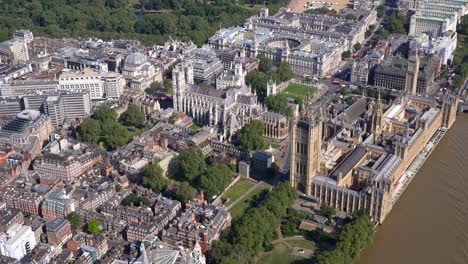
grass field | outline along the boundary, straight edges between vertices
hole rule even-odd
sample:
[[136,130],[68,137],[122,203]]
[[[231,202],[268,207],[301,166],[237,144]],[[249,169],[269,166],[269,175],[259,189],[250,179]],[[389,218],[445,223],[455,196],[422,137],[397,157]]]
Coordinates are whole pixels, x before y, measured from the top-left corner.
[[235,184],[223,195],[223,199],[224,198],[230,199],[223,205],[228,206],[234,201],[238,198],[244,193],[248,191],[253,185],[254,187],[254,183],[250,181],[242,179],[241,179]]
[[316,250],[316,247],[315,242],[308,240],[303,240],[300,239],[296,240],[289,240],[286,242],[292,246],[295,246],[300,247],[305,249]]
[[263,190],[267,189],[270,185],[266,183],[262,183],[262,184],[247,195],[238,203],[233,207],[230,210],[231,215],[233,219],[237,219],[243,215],[247,209],[251,207],[252,205],[251,203],[255,196],[260,194]]
[[287,88],[286,87],[285,92],[292,95],[301,96],[307,96],[308,94],[311,95],[315,94],[318,90],[316,87],[309,87],[304,85],[296,84],[289,84]]
[[274,246],[274,250],[270,252],[265,253],[258,259],[257,264],[290,264],[294,262],[296,260],[305,259],[301,257],[291,256],[290,254],[292,249],[288,248],[285,244],[281,243],[279,243]]

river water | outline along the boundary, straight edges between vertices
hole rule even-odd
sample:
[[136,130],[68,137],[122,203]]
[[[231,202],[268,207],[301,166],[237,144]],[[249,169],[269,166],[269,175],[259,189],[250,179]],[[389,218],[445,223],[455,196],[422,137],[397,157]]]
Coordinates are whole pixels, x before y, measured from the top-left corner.
[[460,114],[455,123],[440,142],[395,205],[383,224],[377,228],[373,244],[364,252],[357,264],[468,264],[468,114]]

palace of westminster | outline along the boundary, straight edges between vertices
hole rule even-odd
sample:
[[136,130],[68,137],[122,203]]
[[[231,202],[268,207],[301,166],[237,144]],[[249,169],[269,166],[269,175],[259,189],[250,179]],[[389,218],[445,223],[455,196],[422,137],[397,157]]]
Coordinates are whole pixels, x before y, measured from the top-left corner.
[[407,93],[386,105],[380,101],[380,93],[377,100],[371,100],[363,96],[341,112],[337,105],[332,105],[325,108],[318,106],[304,106],[301,112],[296,111],[293,115],[290,136],[291,147],[290,160],[290,178],[292,186],[305,195],[314,197],[320,205],[325,204],[350,214],[361,209],[368,210],[373,220],[381,223],[390,211],[405,172],[417,156],[426,146],[437,131],[450,128],[455,120],[458,102],[455,96],[445,94],[439,103],[434,99]]

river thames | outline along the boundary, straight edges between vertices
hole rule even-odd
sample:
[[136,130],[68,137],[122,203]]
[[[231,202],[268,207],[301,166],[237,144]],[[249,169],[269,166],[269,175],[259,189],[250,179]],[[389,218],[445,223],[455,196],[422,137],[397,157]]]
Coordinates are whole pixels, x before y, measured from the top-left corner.
[[377,228],[373,244],[363,252],[358,264],[468,264],[468,114],[459,114],[453,127],[449,130],[422,167],[412,182],[397,202],[383,224]]

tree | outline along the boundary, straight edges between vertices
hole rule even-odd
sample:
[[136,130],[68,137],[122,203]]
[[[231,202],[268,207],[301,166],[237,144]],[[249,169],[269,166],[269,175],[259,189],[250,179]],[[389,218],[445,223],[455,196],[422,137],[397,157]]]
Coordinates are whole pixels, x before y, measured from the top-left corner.
[[249,72],[246,76],[246,83],[251,85],[252,89],[256,91],[259,95],[266,96],[267,82],[268,84],[269,77],[265,73],[254,70],[254,71]]
[[165,93],[168,94],[172,94],[173,92],[173,83],[171,79],[166,79],[165,81],[164,79],[164,83]]
[[265,100],[266,105],[268,109],[268,110],[290,116],[291,110],[288,104],[288,99],[286,95],[284,94],[278,94],[276,95],[267,97]]
[[360,42],[356,43],[353,47],[355,51],[357,51],[361,50],[362,47],[360,43],[358,43]]
[[322,204],[321,208],[320,206],[321,214],[328,218],[329,221],[333,220],[332,219],[336,214],[336,209],[334,207],[330,207],[324,204]]
[[251,150],[255,150],[264,149],[266,145],[263,137],[264,131],[264,125],[261,121],[257,120],[252,120],[249,124],[245,126],[239,131],[238,136],[239,144],[245,149]]
[[347,19],[353,20],[357,20],[358,19],[356,15],[349,13],[351,14],[348,14],[344,17]]
[[344,88],[341,88],[339,92],[340,92],[340,94],[344,96],[348,94],[349,92],[349,90],[348,89],[343,87]]
[[270,192],[267,191],[267,195],[257,207],[253,207],[237,220],[230,230],[227,231],[226,238],[220,241],[216,241],[212,244],[212,248],[209,253],[209,258],[212,263],[223,263],[227,259],[229,263],[255,263],[254,259],[260,251],[270,247],[273,240],[276,239],[278,226],[280,223],[280,219],[286,215],[288,208],[290,208],[297,197],[296,193],[289,183],[281,183]]
[[86,228],[86,232],[92,235],[96,236],[100,234],[101,232],[101,226],[100,222],[96,219],[92,219],[87,223]]
[[94,119],[95,119],[102,122],[109,121],[116,121],[118,115],[116,111],[108,106],[103,105],[98,108],[94,114]]
[[259,65],[258,67],[259,71],[267,74],[271,74],[273,69],[274,64],[272,60],[268,58],[262,56],[260,59]]
[[160,91],[163,86],[160,82],[152,82],[149,87],[145,89],[145,93],[150,94],[148,95],[152,95]]
[[453,80],[453,84],[457,87],[461,87],[462,86],[464,82],[464,78],[462,76],[458,75],[456,76],[455,76]]
[[200,183],[200,189],[203,190],[208,201],[212,201],[213,197],[221,192],[228,186],[232,179],[231,172],[227,166],[223,164],[217,164],[212,166],[207,169],[205,174],[201,176]]
[[144,167],[142,174],[143,184],[146,187],[150,188],[153,192],[158,193],[164,192],[169,183],[166,177],[163,176],[163,171],[159,165],[157,164],[149,164]]
[[344,51],[341,55],[341,56],[343,60],[351,57],[352,53],[348,50],[346,51]]
[[116,122],[107,122],[102,125],[106,124],[110,124],[107,127],[108,131],[106,134],[106,142],[108,146],[112,149],[115,149],[124,145],[128,144],[132,137],[127,128],[123,126]]
[[337,13],[336,10],[327,8],[327,7],[324,6],[319,8],[314,9],[310,9],[306,11],[305,12],[305,13],[314,14],[335,14]]
[[461,21],[462,22],[458,24],[457,29],[457,33],[460,34],[464,35],[468,35],[468,16],[466,15],[462,17]]
[[171,195],[172,199],[178,200],[184,204],[194,199],[195,195],[195,189],[191,187],[189,183],[184,181],[185,182],[181,182],[172,192]]
[[124,198],[121,202],[121,204],[125,206],[129,206],[133,205],[138,207],[139,206],[144,205],[147,207],[149,207],[151,205],[149,201],[146,197],[139,196],[135,193],[131,193],[130,195]]
[[407,20],[406,16],[402,15],[401,16],[394,12],[389,18],[388,20],[389,24],[388,28],[391,33],[407,34],[406,33],[406,26]]
[[143,112],[138,108],[138,106],[131,104],[126,111],[122,114],[121,118],[121,122],[126,126],[135,126],[133,127],[141,126],[142,124],[145,120],[145,116]]
[[387,40],[389,35],[389,32],[387,30],[383,30],[379,33],[378,38],[382,40]]
[[328,251],[323,251],[317,255],[316,259],[318,264],[347,263],[353,263],[359,255],[361,251],[371,243],[373,234],[373,224],[366,212],[359,212],[353,216],[352,222],[346,224],[340,235],[337,243],[335,249]]
[[294,74],[288,62],[281,62],[278,68],[275,73],[279,78],[280,81],[283,82],[290,80],[294,75]]
[[67,220],[70,222],[71,226],[72,229],[75,230],[80,228],[82,224],[82,222],[81,218],[78,213],[74,212],[71,212],[71,213],[67,215]]
[[78,133],[80,136],[81,140],[82,140],[88,143],[95,144],[97,143],[100,137],[101,133],[101,128],[100,123],[96,120],[89,118],[85,118],[81,123],[79,129],[78,128]]
[[189,182],[194,183],[197,178],[205,172],[206,165],[203,154],[200,149],[188,148],[181,151],[178,157],[179,165],[179,176],[183,179]]
[[377,10],[377,14],[378,18],[381,18],[385,16],[385,6],[383,5],[379,5],[376,10]]

